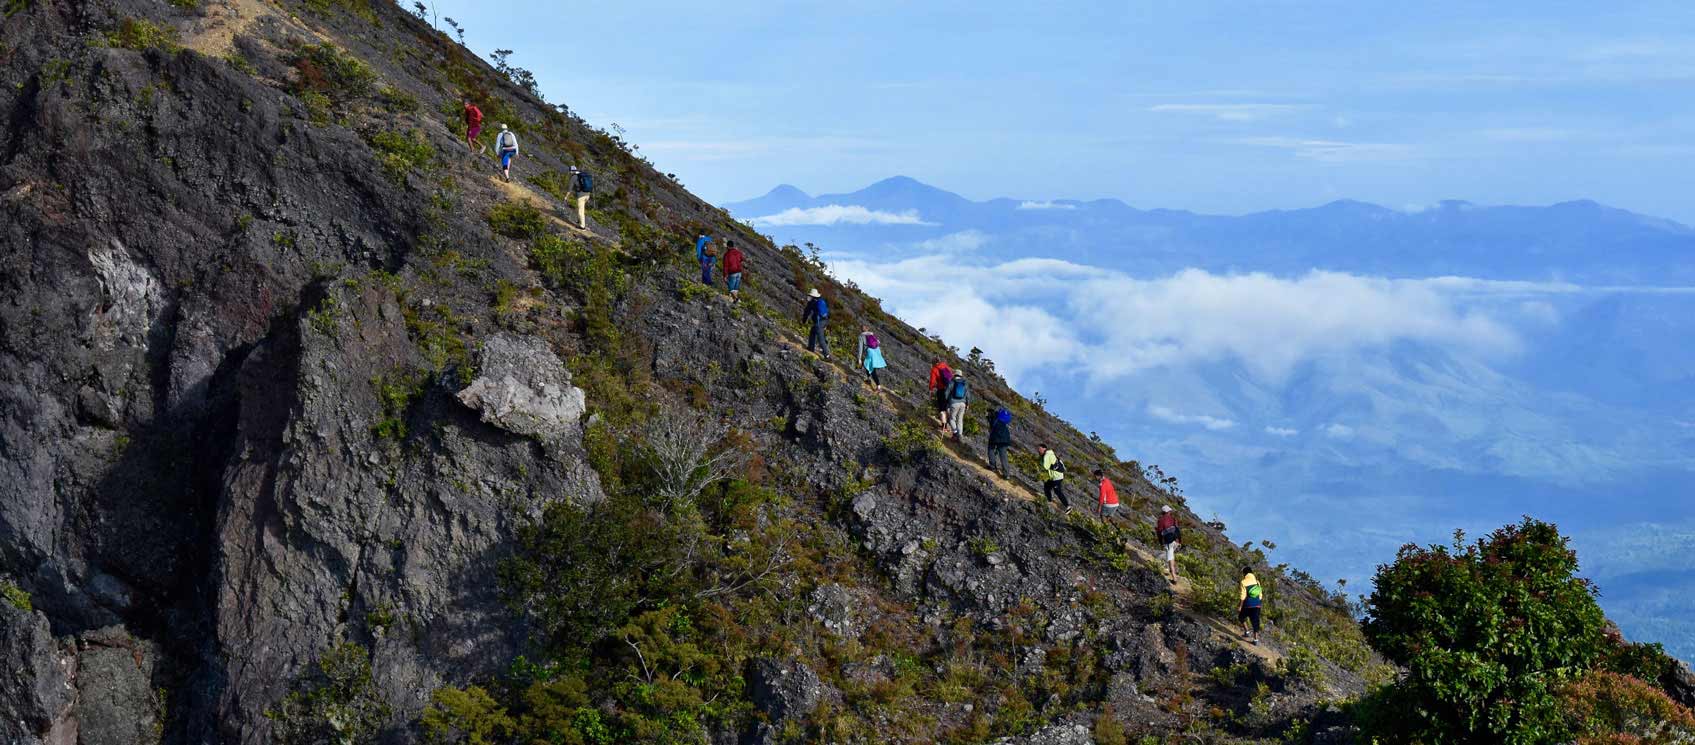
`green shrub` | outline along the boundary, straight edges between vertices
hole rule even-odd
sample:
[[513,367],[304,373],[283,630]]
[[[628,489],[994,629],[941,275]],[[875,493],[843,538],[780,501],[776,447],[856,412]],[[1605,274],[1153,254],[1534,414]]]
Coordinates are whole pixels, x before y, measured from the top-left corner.
[[117,30],[107,34],[107,42],[115,47],[139,51],[158,49],[172,53],[180,49],[175,28],[161,26],[142,19],[126,18],[121,21]]
[[370,141],[387,175],[397,183],[404,183],[408,174],[415,170],[424,170],[429,167],[436,152],[417,129],[405,134],[391,131],[377,132]]
[[1402,547],[1394,563],[1378,568],[1373,594],[1366,600],[1364,631],[1373,648],[1408,672],[1390,693],[1400,715],[1387,735],[1435,744],[1485,741],[1528,744],[1568,740],[1572,732],[1555,694],[1561,682],[1589,667],[1604,652],[1603,619],[1592,583],[1576,576],[1577,556],[1554,526],[1527,517],[1522,523],[1499,529],[1487,539],[1465,546],[1457,533],[1453,547]]
[[301,44],[295,47],[290,62],[297,72],[297,93],[311,91],[326,95],[339,106],[370,95],[376,79],[376,73],[361,60],[342,51],[332,43],[326,42],[319,44]]
[[894,431],[882,441],[883,450],[895,464],[910,464],[919,462],[940,451],[941,446],[934,429],[926,423],[903,419],[897,426]]
[[390,715],[390,710],[373,681],[368,653],[362,646],[349,642],[343,642],[333,646],[322,654],[310,674],[274,708],[264,713],[272,723],[272,735],[277,741],[291,745],[316,745],[320,743],[372,743]]
[[376,23],[378,18],[370,0],[305,0],[305,5],[308,10],[320,15],[328,15],[333,9],[338,8],[371,23]]
[[377,393],[382,409],[382,418],[371,428],[373,435],[380,439],[404,440],[408,432],[407,419],[412,405],[422,396],[424,385],[423,377],[409,371],[400,370],[385,376],[377,376],[371,382]]
[[418,99],[410,93],[394,86],[383,86],[378,93],[378,97],[385,109],[393,113],[411,113],[416,111],[421,107]]
[[33,610],[32,600],[30,594],[11,582],[4,580],[0,580],[0,598],[14,607],[25,612],[29,612]]
[[306,91],[299,94],[299,99],[305,107],[308,121],[317,126],[326,126],[333,122],[333,104],[329,98],[321,93],[314,91]]
[[517,724],[504,707],[500,706],[483,688],[473,686],[462,689],[444,687],[432,693],[430,705],[423,712],[420,723],[428,741],[442,745],[492,745],[508,742]]
[[506,201],[491,207],[484,217],[495,233],[516,240],[529,240],[541,237],[545,231],[547,223],[541,212],[531,204],[521,201]]

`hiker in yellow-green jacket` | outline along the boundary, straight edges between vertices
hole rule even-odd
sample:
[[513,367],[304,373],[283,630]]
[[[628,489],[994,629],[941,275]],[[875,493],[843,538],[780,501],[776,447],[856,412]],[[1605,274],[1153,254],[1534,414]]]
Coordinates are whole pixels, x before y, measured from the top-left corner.
[[[1263,603],[1263,589],[1249,565],[1242,568],[1243,577],[1240,582],[1238,622],[1243,625],[1244,633],[1251,643],[1258,644],[1260,640],[1262,607]],[[1249,632],[1251,622],[1251,635]]]
[[1044,500],[1052,500],[1056,506],[1064,508],[1063,482],[1065,475],[1066,467],[1055,451],[1049,449],[1046,443],[1038,446],[1043,487]]

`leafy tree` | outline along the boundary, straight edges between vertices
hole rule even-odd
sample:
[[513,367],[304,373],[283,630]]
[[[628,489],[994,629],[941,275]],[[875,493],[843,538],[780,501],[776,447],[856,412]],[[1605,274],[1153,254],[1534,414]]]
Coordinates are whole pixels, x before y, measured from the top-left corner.
[[1385,739],[1431,743],[1542,743],[1570,740],[1574,729],[1557,696],[1562,684],[1577,678],[1605,651],[1604,620],[1592,583],[1576,576],[1577,558],[1555,526],[1529,518],[1468,546],[1459,532],[1452,547],[1402,547],[1394,563],[1378,568],[1374,591],[1366,603],[1365,634],[1373,647],[1408,673],[1388,694],[1392,721],[1386,723]]

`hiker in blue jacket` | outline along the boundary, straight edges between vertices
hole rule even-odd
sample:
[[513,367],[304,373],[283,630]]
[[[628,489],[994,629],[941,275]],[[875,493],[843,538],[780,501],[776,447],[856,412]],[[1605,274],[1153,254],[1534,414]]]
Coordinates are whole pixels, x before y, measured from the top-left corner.
[[696,248],[697,258],[700,263],[703,283],[709,285],[713,284],[712,271],[716,263],[718,252],[712,236],[703,233],[697,240]]
[[818,290],[814,288],[809,291],[810,299],[807,304],[803,316],[803,322],[811,322],[811,328],[807,348],[809,352],[820,353],[826,360],[830,357],[826,335],[825,327],[829,312],[827,303]]
[[990,467],[1004,479],[1008,478],[1008,452],[1013,443],[1010,427],[1012,416],[1006,408],[1002,407],[991,418],[989,429],[988,448],[988,458]]
[[868,328],[864,328],[861,333],[859,348],[859,359],[875,389],[880,392],[883,390],[880,381],[879,371],[887,366],[878,337]]

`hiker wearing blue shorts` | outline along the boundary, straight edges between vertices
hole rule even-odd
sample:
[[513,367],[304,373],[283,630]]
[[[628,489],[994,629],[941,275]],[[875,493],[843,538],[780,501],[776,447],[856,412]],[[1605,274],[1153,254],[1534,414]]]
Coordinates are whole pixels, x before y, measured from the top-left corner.
[[507,125],[501,123],[499,135],[497,137],[497,151],[499,152],[503,176],[507,181],[511,181],[510,170],[512,161],[519,153],[519,147],[517,135],[509,129]]

